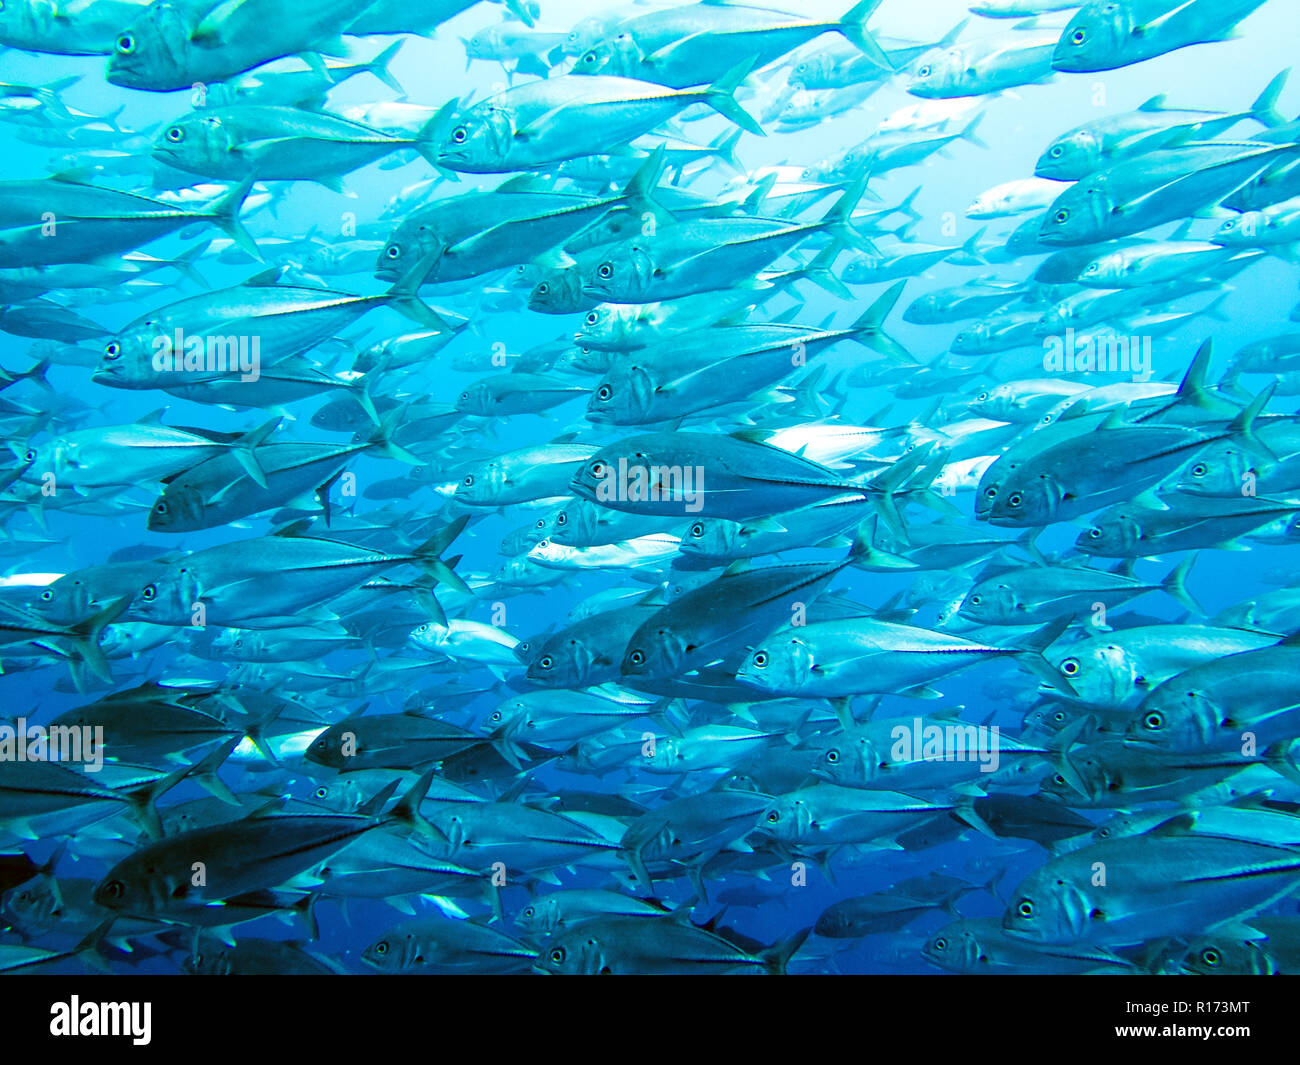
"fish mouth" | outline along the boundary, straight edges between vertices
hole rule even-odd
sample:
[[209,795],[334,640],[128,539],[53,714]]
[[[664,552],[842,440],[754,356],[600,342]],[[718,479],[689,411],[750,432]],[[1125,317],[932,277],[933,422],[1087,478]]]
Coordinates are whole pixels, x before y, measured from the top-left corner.
[[1062,44],[1054,51],[1051,65],[1054,71],[1074,73],[1092,72],[1097,69],[1087,57],[1075,47],[1071,46],[1067,41],[1063,40]]

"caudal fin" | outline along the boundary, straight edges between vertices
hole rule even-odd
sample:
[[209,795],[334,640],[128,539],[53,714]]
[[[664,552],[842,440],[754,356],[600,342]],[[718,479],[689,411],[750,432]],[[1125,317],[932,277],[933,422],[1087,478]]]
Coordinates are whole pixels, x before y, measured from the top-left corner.
[[766,136],[765,132],[756,120],[742,108],[735,98],[735,91],[752,70],[754,60],[750,58],[737,65],[707,89],[704,94],[704,102],[716,111],[741,128],[760,136]]
[[413,561],[441,583],[446,584],[465,594],[470,594],[470,590],[463,580],[453,571],[452,564],[443,560],[440,556],[462,531],[469,520],[469,515],[462,515],[436,533],[413,552]]
[[787,966],[812,931],[811,927],[800,930],[784,940],[761,952],[760,957],[767,972],[772,975],[786,975]]
[[255,260],[259,262],[265,262],[256,242],[244,227],[239,218],[240,210],[254,182],[252,178],[248,178],[237,186],[233,186],[212,201],[206,213],[213,222],[225,231],[237,245]]
[[1287,68],[1275,76],[1251,107],[1251,117],[1267,128],[1277,128],[1288,124],[1288,120],[1277,108],[1277,103],[1291,73],[1291,68]]
[[903,364],[916,366],[920,363],[905,347],[884,332],[883,325],[899,300],[906,284],[906,280],[899,280],[867,308],[852,326],[854,340]]
[[895,69],[888,57],[868,31],[866,24],[880,4],[881,0],[862,0],[843,16],[837,28],[840,33],[881,69],[892,73]]
[[383,50],[370,62],[365,65],[365,69],[393,91],[404,97],[406,93],[403,87],[392,74],[388,67],[404,43],[405,38],[401,38]]

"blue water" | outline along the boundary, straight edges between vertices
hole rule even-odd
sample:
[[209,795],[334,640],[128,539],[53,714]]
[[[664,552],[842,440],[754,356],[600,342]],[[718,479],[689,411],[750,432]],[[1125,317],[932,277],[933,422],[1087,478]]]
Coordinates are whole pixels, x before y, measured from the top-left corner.
[[[987,223],[990,244],[1023,219],[967,220],[965,206],[993,185],[1031,175],[1036,158],[1055,135],[1104,114],[1131,110],[1159,92],[1174,106],[1246,111],[1270,77],[1294,62],[1295,12],[1287,0],[1273,0],[1247,20],[1238,39],[1185,50],[1105,74],[1059,75],[1049,84],[1024,86],[989,100],[980,133],[989,150],[961,141],[923,164],[871,180],[882,204],[894,204],[920,184],[915,241],[959,245]],[[912,854],[888,850],[836,863],[835,884],[810,866],[807,886],[789,886],[789,869],[775,867],[771,883],[731,880],[725,887],[756,883],[774,898],[760,907],[730,907],[724,922],[767,944],[810,925],[829,903],[925,872],[942,871],[981,884],[1001,868],[1003,894],[1046,859],[1045,850],[1025,841],[992,842],[970,832],[963,839]],[[7,537],[45,536],[50,545],[5,555],[6,573],[67,573],[133,547],[149,553],[194,550],[271,531],[267,514],[243,520],[238,527],[175,535],[150,533],[144,521],[157,486],[141,485],[123,496],[133,504],[113,518],[77,516],[51,510],[42,531],[25,512],[11,514],[3,526]],[[1234,278],[1219,320],[1203,316],[1154,341],[1154,378],[1177,380],[1202,340],[1215,341],[1214,381],[1242,345],[1289,331],[1287,317],[1297,298],[1295,264],[1271,256]],[[390,196],[431,172],[418,160],[394,170],[374,165],[347,176],[348,196],[304,182],[278,188],[275,209],[245,216],[255,238],[337,236],[353,214],[360,224],[375,221]],[[104,80],[102,58],[36,56],[9,51],[0,56],[0,81],[38,85],[76,74],[82,79],[62,96],[65,104],[149,136],[188,108],[186,93],[154,94],[115,87]],[[466,69],[461,38],[498,21],[502,9],[486,2],[442,26],[433,40],[410,35],[391,69],[412,102],[439,105],[453,96],[483,98],[505,84],[500,65],[479,60]],[[401,381],[404,388],[450,403],[467,383],[493,371],[485,355],[498,341],[513,355],[573,330],[577,318],[536,315],[521,307],[483,317],[432,361]],[[58,396],[84,405],[87,425],[123,424],[164,406],[166,423],[232,431],[251,429],[268,415],[187,402],[162,393],[117,391],[91,382],[88,366],[56,364],[49,376]],[[896,85],[886,86],[855,110],[799,133],[742,136],[738,152],[747,167],[810,165],[864,138],[882,117],[918,101]],[[1276,587],[1293,573],[1292,548],[1252,545],[1247,552],[1203,550],[1188,583],[1208,615]],[[932,973],[918,946],[950,917],[936,910],[899,935],[810,944],[791,968],[800,971]],[[962,703],[967,721],[991,721],[1012,732],[1033,700],[1035,679],[1004,666],[981,666],[938,682],[947,704]],[[360,950],[405,915],[379,902],[339,904],[326,898],[318,905],[321,939],[312,949],[358,972]],[[57,665],[0,677],[1,716],[42,720],[90,700],[72,689],[65,668]],[[521,639],[562,623],[571,607],[599,589],[632,585],[619,575],[595,573],[538,594],[510,597],[504,628]],[[887,1],[870,25],[879,38],[935,41],[965,14],[956,0]],[[580,399],[547,414],[513,417],[463,439],[471,447],[500,451],[545,441],[583,425]],[[480,511],[456,546],[462,574],[494,574],[504,562],[496,545],[538,511],[516,507],[504,515]],[[225,666],[189,658],[181,637],[132,662],[114,663],[118,686],[164,677],[222,678]],[[163,270],[151,291],[76,307],[111,333],[146,310],[194,292]],[[4,179],[44,176],[73,148],[32,145],[10,124],[0,123]],[[1035,258],[975,269],[944,263],[909,281],[903,300],[983,274],[1022,279],[1041,261]],[[806,285],[799,322],[848,324],[887,286],[855,287],[850,304]],[[893,316],[888,331],[925,363],[946,350],[961,325],[914,327]],[[833,587],[874,608],[909,586],[910,577],[845,572]],[[391,460],[362,457],[353,464],[362,499],[334,498],[335,508],[362,515],[385,504],[364,498],[365,486],[403,473]],[[359,347],[415,328],[392,311],[370,313],[348,336]],[[573,776],[547,766],[535,779],[546,787],[619,790],[629,773]],[[282,439],[346,440],[309,426],[320,399],[289,404]],[[391,99],[391,92],[363,74],[332,92],[331,106]],[[597,5],[543,0],[540,28],[564,30]],[[14,372],[29,366],[34,339],[0,333],[0,364]],[[259,268],[206,259],[198,267],[212,288],[239,282]],[[445,501],[427,484],[391,505],[418,518],[439,512]],[[166,258],[218,233],[193,231],[148,244],[149,253]],[[883,390],[850,395],[850,418],[858,421],[892,402]],[[402,708],[403,692],[339,701],[338,716],[369,701],[372,712]],[[963,917],[999,915],[1004,903],[977,891],[959,903]],[[929,401],[893,401],[884,422],[901,425],[931,410]],[[1037,543],[1046,552],[1067,550],[1079,530],[1066,524],[1047,530]],[[460,723],[480,723],[498,699],[490,694],[447,716]],[[831,375],[864,358],[851,344],[819,356]],[[239,934],[300,938],[303,930],[267,918]],[[1149,596],[1133,609],[1175,621],[1182,613],[1167,597]],[[360,274],[327,280],[332,286],[359,293],[383,291],[382,283]],[[693,181],[691,191],[718,192],[731,176],[718,166]],[[684,127],[700,143],[724,130],[724,120],[713,116]],[[65,875],[99,876],[105,864],[89,859],[59,867]],[[364,669],[367,655],[339,655],[327,661],[339,673]],[[229,767],[222,775],[237,792],[264,781]],[[436,294],[429,301],[448,309],[470,310],[475,298]],[[603,873],[562,874],[566,886],[605,885]],[[1282,113],[1300,113],[1300,85],[1283,94]],[[880,714],[907,714],[918,704],[891,697]],[[175,972],[173,959],[154,958],[136,971]],[[168,795],[167,803],[205,794],[188,782]],[[500,178],[465,176],[459,188],[491,188]],[[45,839],[26,849],[38,861],[52,852],[58,841]],[[683,900],[691,891],[683,879],[661,891],[668,899]],[[523,905],[524,889],[511,886],[505,896],[508,914]],[[464,616],[491,622],[493,602],[484,600]],[[482,369],[457,373],[454,361],[476,353]],[[633,774],[636,783],[666,785],[674,778]],[[930,604],[912,622],[934,624],[937,604]],[[1163,575],[1167,563],[1139,563],[1142,574]],[[1289,413],[1296,401],[1284,395],[1269,410]],[[969,523],[971,492],[956,498]],[[22,395],[39,405],[43,395],[24,384]],[[311,781],[293,771],[297,794]],[[408,658],[421,653],[409,646],[393,652]]]

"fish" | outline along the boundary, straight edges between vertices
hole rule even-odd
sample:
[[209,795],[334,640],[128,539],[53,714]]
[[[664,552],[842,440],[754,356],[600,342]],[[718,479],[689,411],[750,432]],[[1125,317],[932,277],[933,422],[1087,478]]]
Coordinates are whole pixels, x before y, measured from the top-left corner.
[[539,954],[536,968],[545,973],[580,975],[643,973],[659,975],[709,974],[784,974],[786,964],[807,936],[805,931],[758,953],[749,952],[717,934],[689,923],[667,918],[622,917],[593,918],[560,935]]
[[17,974],[351,975],[744,974],[1176,975],[1293,973],[1300,867],[1300,719],[1293,693],[1300,601],[1293,551],[1300,538],[1300,313],[1287,286],[1300,246],[1300,128],[1282,0],[966,0],[947,18],[876,0],[820,6],[701,2],[545,4],[530,0],[276,4],[268,0],[3,0],[0,116],[9,162],[0,194],[0,776],[0,971]]
[[1088,0],[1065,27],[1052,59],[1053,68],[1060,71],[1087,72],[1116,69],[1191,45],[1227,39],[1239,22],[1261,6],[1262,0],[1231,0],[1217,5],[1200,2],[1182,3],[1172,0],[1124,0],[1113,4],[1102,0]]

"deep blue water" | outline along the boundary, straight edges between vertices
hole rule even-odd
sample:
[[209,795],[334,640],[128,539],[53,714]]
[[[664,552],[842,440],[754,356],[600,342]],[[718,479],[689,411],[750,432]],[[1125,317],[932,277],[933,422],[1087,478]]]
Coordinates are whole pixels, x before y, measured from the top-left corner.
[[[1059,75],[1050,84],[1028,85],[989,99],[980,132],[988,150],[960,141],[923,164],[874,178],[869,186],[883,204],[895,204],[918,185],[916,241],[960,245],[987,223],[990,244],[1023,218],[978,222],[965,218],[966,204],[993,185],[1030,175],[1035,159],[1055,134],[1104,114],[1129,111],[1159,92],[1174,106],[1246,111],[1268,79],[1294,61],[1294,13],[1286,0],[1272,0],[1245,22],[1238,40],[1196,47],[1105,74]],[[981,884],[1003,867],[1003,893],[1045,860],[1047,852],[1025,841],[991,842],[970,832],[963,839],[911,854],[888,851],[837,861],[834,885],[810,866],[807,887],[787,887],[784,867],[773,868],[769,904],[728,909],[725,922],[768,944],[810,924],[835,899],[883,888],[906,876],[939,870]],[[144,518],[157,486],[141,485],[124,493],[121,515],[93,518],[50,511],[43,530],[21,511],[5,519],[4,532],[17,539],[40,535],[51,541],[37,550],[6,551],[6,573],[64,573],[103,561],[119,550],[187,551],[271,531],[265,514],[237,526],[171,536],[147,531]],[[1287,318],[1297,298],[1295,264],[1271,256],[1233,278],[1219,318],[1200,317],[1154,340],[1154,378],[1178,379],[1202,340],[1214,339],[1213,381],[1243,345],[1291,330]],[[418,159],[394,170],[372,165],[347,177],[348,196],[304,182],[277,188],[275,209],[246,216],[257,239],[316,235],[334,240],[351,212],[360,224],[376,221],[389,196],[431,173]],[[0,55],[0,81],[38,85],[76,74],[81,79],[61,96],[66,104],[149,137],[187,108],[186,92],[152,95],[107,84],[101,58],[38,56],[11,51]],[[519,308],[476,314],[473,328],[400,383],[443,403],[492,369],[484,356],[496,342],[515,355],[574,329],[575,316],[545,316]],[[499,20],[501,8],[485,2],[440,28],[435,40],[410,35],[391,69],[413,103],[439,105],[454,95],[485,97],[504,81],[500,65],[476,60],[466,71],[460,38]],[[56,363],[49,377],[62,401],[84,405],[85,425],[123,424],[165,406],[167,423],[228,431],[249,429],[269,416],[257,411],[230,411],[153,392],[111,390],[90,381],[90,366]],[[882,117],[917,101],[892,84],[849,113],[798,133],[743,136],[737,151],[747,168],[809,165],[865,137]],[[1208,616],[1292,580],[1293,547],[1250,545],[1247,551],[1202,550],[1189,583]],[[932,973],[917,949],[927,934],[951,918],[936,910],[900,934],[809,947],[794,968]],[[973,668],[937,684],[969,721],[991,720],[1010,732],[1033,701],[1034,678],[1000,664]],[[319,903],[320,952],[360,972],[359,951],[403,915],[379,902],[349,904],[346,923],[337,902]],[[616,574],[593,574],[540,594],[509,597],[504,628],[521,639],[561,622],[570,607],[597,590],[631,583]],[[89,700],[71,689],[66,668],[57,665],[0,677],[4,714],[41,720]],[[515,416],[462,438],[468,447],[504,451],[584,428],[581,399],[546,414]],[[963,16],[963,4],[947,0],[886,1],[871,28],[888,40],[934,41]],[[505,515],[481,511],[456,546],[462,574],[492,575],[502,564],[500,538],[539,512],[518,506]],[[222,678],[225,664],[187,657],[184,637],[114,668],[116,684],[171,676]],[[146,310],[192,292],[165,269],[152,277],[157,287],[76,307],[111,333]],[[73,147],[33,145],[12,124],[0,123],[4,179],[40,177]],[[855,286],[851,303],[805,285],[799,322],[848,324],[887,285]],[[983,274],[1019,280],[1041,260],[1032,258],[978,268],[941,264],[910,280],[904,299]],[[850,394],[849,418],[859,421],[887,406],[886,424],[903,424],[932,412],[933,401],[892,400],[883,390]],[[858,602],[876,608],[910,585],[910,577],[847,572],[834,586]],[[925,363],[945,351],[960,326],[912,326],[893,317],[888,331]],[[537,776],[548,788],[618,789],[627,782],[667,785],[673,778],[621,773],[575,776],[547,767]],[[363,498],[334,500],[336,508],[361,515],[384,504],[365,498],[365,487],[403,471],[389,460],[363,456],[352,465]],[[282,439],[345,440],[308,424],[319,399],[288,404]],[[415,328],[384,309],[369,315],[347,336],[359,346]],[[330,105],[366,103],[393,95],[364,74],[333,91]],[[594,8],[589,3],[543,1],[539,27],[561,31]],[[438,513],[445,501],[429,486],[414,486],[410,496],[392,501],[396,509],[419,517]],[[0,363],[12,372],[26,368],[34,339],[0,333]],[[198,267],[211,287],[237,283],[258,268],[206,259]],[[164,258],[219,234],[214,230],[167,237],[144,249]],[[973,893],[959,904],[963,916],[996,916],[1004,905],[987,894]],[[832,374],[868,357],[850,344],[818,357]],[[1037,542],[1044,552],[1066,550],[1079,530],[1064,524],[1047,530]],[[1177,620],[1182,611],[1166,597],[1151,595],[1133,605],[1141,613]],[[401,709],[404,691],[342,701],[348,708]],[[380,292],[382,284],[364,273],[327,280],[348,292]],[[473,314],[478,293],[431,295],[431,304]],[[691,191],[717,192],[732,176],[715,166],[691,181]],[[490,694],[447,719],[478,723],[496,703]],[[268,919],[246,929],[252,935],[300,937],[302,931]],[[722,119],[713,116],[683,127],[700,142],[724,130]],[[104,864],[90,859],[60,867],[71,876],[97,876]],[[341,672],[365,668],[367,655],[342,655],[327,662]],[[1034,348],[1015,364],[1019,376],[1039,376]],[[562,875],[566,886],[605,883],[603,874]],[[1176,558],[1138,564],[1144,575],[1162,576]],[[1300,88],[1283,94],[1282,113],[1300,112]],[[464,616],[490,622],[491,600],[475,604]],[[459,188],[491,187],[500,179],[467,175]],[[204,794],[187,783],[170,794],[168,803]],[[222,771],[237,792],[258,778]],[[884,709],[908,714],[916,703],[891,697]],[[1290,413],[1295,398],[1280,394],[1269,411]],[[522,906],[523,888],[506,891],[507,912]],[[154,958],[139,971],[174,971],[170,960]],[[478,355],[480,369],[459,373],[452,363]],[[925,605],[913,623],[933,624],[937,603]],[[39,861],[58,841],[46,839],[28,848]],[[663,894],[681,900],[690,890],[681,879]],[[955,499],[969,524],[972,492]],[[422,653],[408,646],[392,652],[407,658]],[[832,963],[818,954],[844,948]],[[295,791],[310,783],[295,771]],[[1278,796],[1294,789],[1278,778]],[[33,403],[43,395],[22,385]],[[1197,222],[1200,235],[1217,223]]]

